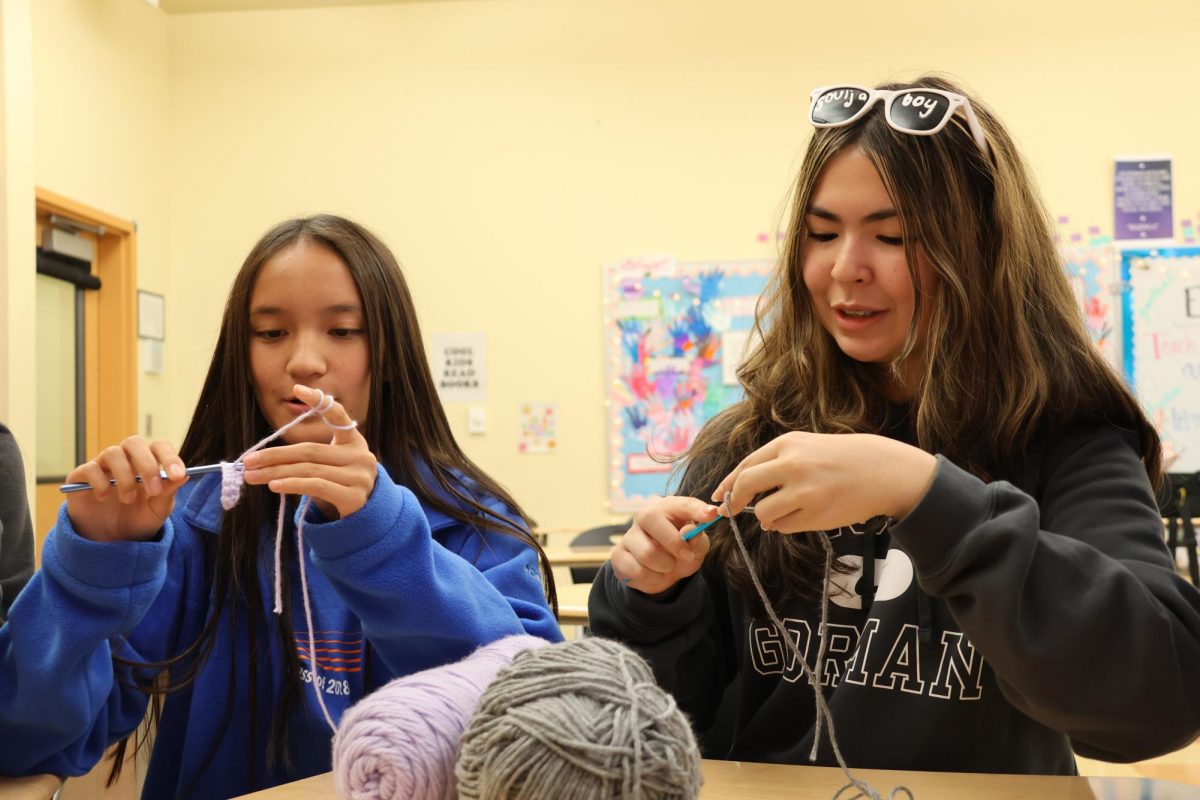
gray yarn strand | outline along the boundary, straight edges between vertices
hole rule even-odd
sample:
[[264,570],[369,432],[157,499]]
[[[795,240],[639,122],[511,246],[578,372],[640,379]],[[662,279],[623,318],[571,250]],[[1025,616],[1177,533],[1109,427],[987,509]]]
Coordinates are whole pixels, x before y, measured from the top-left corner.
[[696,798],[701,782],[699,749],[688,721],[669,694],[659,688],[646,661],[623,644],[591,637],[521,653],[502,670],[484,693],[462,737],[456,771],[458,795],[465,800],[545,800],[549,798],[668,800]]
[[[827,591],[832,571],[833,549],[828,537],[825,533],[821,531],[819,538],[823,546],[825,557],[823,576],[818,643],[818,651],[815,663],[815,670],[809,674],[810,685],[814,687],[814,694],[824,700],[819,677],[824,675],[824,664],[827,648],[827,637],[829,605]],[[828,721],[830,729],[830,738],[836,753],[837,747],[833,734],[831,712],[823,702],[823,713],[818,713],[816,719],[813,744],[809,757],[812,762],[817,758],[824,721]],[[773,616],[773,621],[785,638],[789,638],[784,629]]]
[[[865,781],[853,776],[841,752],[835,733],[831,712],[822,691],[819,676],[823,674],[827,643],[829,603],[828,589],[832,572],[833,547],[824,531],[818,534],[825,552],[825,565],[821,593],[819,641],[815,672],[809,668],[804,656],[790,636],[769,600],[755,571],[736,521],[736,515],[730,514],[729,521],[735,540],[752,582],[769,618],[798,662],[813,689],[816,712],[813,747],[810,753],[810,761],[816,760],[823,723],[828,723],[828,738],[837,762],[849,781],[834,794],[832,800],[882,800],[880,794]],[[901,791],[910,800],[914,800],[912,792],[906,786],[898,785],[888,794],[889,800],[896,800]],[[854,795],[844,795],[847,790],[856,790]]]

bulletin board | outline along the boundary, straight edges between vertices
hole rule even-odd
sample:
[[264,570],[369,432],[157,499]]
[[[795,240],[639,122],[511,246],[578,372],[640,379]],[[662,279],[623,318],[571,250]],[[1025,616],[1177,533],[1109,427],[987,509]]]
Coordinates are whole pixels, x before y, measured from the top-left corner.
[[1180,456],[1171,469],[1175,472],[1200,472],[1200,246],[1149,250],[1126,250],[1121,255],[1121,277],[1127,290],[1123,296],[1123,364],[1125,374],[1144,409],[1158,428],[1165,445],[1169,444]]
[[1122,346],[1122,283],[1120,273],[1120,252],[1110,244],[1102,246],[1073,246],[1060,248],[1060,256],[1092,342],[1115,370],[1122,370]]
[[634,511],[650,498],[667,494],[676,458],[687,451],[704,422],[743,396],[735,371],[746,350],[759,297],[769,280],[773,262],[764,260],[678,263],[671,257],[630,259],[605,267],[603,289],[607,388],[606,399],[611,511],[621,513]]

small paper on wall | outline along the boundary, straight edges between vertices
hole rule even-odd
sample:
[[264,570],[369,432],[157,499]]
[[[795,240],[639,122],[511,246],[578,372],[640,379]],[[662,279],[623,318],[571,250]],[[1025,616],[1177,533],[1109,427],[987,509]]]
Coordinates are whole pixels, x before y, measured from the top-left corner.
[[480,403],[486,401],[487,394],[486,377],[486,335],[482,333],[447,333],[432,335],[431,366],[439,396],[443,402],[457,402]]
[[521,406],[519,416],[519,427],[518,450],[523,454],[556,452],[557,448],[557,412],[555,403],[526,403]]
[[1135,246],[1170,243],[1173,239],[1173,201],[1172,158],[1167,155],[1123,156],[1116,158],[1114,176],[1114,238],[1117,242],[1131,243]]

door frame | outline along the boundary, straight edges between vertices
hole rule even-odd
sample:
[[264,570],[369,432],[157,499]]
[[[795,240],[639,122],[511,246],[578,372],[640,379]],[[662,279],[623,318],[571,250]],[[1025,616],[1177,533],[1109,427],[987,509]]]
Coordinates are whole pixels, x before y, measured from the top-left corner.
[[[103,233],[95,237],[96,249],[90,272],[101,280],[101,290],[85,292],[84,300],[85,449],[90,459],[104,446],[117,443],[137,432],[137,329],[136,224],[38,186],[35,190],[37,227],[40,231],[51,214],[103,229]],[[42,540],[53,525],[61,497],[55,484],[37,484],[34,514],[39,558]]]

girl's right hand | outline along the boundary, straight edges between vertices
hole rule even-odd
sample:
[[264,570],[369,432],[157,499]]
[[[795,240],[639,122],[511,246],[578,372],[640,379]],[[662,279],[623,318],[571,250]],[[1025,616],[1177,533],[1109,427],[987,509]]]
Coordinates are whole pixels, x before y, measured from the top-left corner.
[[[149,540],[155,536],[173,510],[176,492],[187,480],[184,464],[170,443],[162,439],[148,443],[139,436],[131,436],[120,444],[106,448],[92,460],[75,468],[67,477],[68,482],[89,483],[93,489],[67,494],[67,513],[77,534],[94,541]],[[160,469],[168,472],[168,481],[160,478]],[[143,478],[140,483],[135,480],[135,475]],[[110,485],[110,479],[116,480],[116,485]]]
[[633,524],[609,554],[613,573],[628,586],[646,594],[659,594],[698,571],[710,547],[708,535],[704,532],[690,541],[684,541],[682,535],[699,523],[712,520],[717,515],[717,507],[695,498],[674,496],[651,501],[635,515]]

